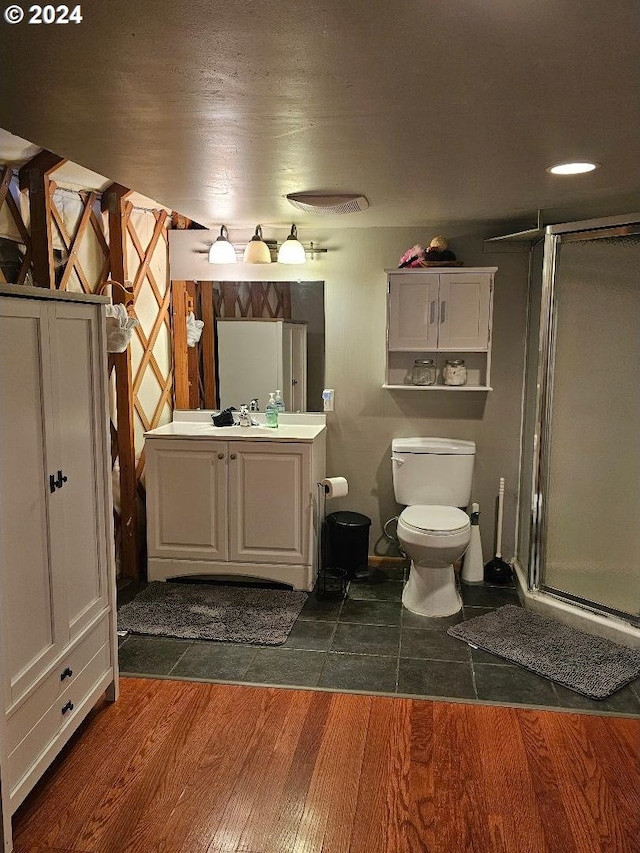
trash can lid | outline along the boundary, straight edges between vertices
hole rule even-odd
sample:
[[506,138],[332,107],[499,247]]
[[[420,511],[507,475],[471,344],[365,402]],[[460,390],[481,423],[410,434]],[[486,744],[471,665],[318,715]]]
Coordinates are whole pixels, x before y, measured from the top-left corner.
[[368,527],[371,525],[371,519],[365,515],[356,512],[348,511],[338,511],[327,516],[327,521],[338,526],[345,527],[355,527],[353,528]]

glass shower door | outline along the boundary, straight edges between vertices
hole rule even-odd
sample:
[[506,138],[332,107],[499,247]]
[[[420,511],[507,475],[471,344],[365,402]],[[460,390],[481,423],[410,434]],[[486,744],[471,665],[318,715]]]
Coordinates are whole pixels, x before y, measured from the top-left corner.
[[546,380],[546,414],[542,428],[541,500],[543,531],[541,539],[540,587],[612,611],[633,616],[640,614],[640,235],[603,237],[601,232],[559,234],[555,247],[555,273],[551,290],[550,357]]

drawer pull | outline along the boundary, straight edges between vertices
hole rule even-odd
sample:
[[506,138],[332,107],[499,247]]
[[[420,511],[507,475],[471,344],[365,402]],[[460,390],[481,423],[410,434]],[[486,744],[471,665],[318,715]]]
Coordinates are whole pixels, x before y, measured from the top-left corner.
[[60,680],[63,681],[68,677],[72,677],[73,673],[73,671],[68,667],[66,667],[62,672],[60,676]]
[[72,702],[70,700],[61,708],[61,712],[63,715],[69,711],[73,710],[74,706]]

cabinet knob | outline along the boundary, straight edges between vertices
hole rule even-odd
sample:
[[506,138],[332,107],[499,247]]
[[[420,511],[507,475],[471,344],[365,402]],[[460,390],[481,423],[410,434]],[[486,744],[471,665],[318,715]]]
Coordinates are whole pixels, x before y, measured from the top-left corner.
[[231,460],[235,460],[236,459],[236,455],[237,454],[233,453],[229,455]]
[[69,700],[61,709],[61,713],[64,714],[68,712],[69,711],[73,710],[74,706],[72,702]]
[[68,667],[66,667],[62,672],[60,676],[60,680],[63,681],[68,677],[72,677],[73,673],[73,671]]
[[223,460],[224,458],[224,453],[218,453],[217,456],[219,460]]

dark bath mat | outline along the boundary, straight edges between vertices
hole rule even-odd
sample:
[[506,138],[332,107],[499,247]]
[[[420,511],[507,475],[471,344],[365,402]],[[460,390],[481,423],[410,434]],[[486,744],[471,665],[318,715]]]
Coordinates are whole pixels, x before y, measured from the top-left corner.
[[593,699],[604,699],[640,675],[640,649],[632,649],[609,640],[583,632],[518,606],[506,605],[490,613],[450,627],[448,634],[519,665]]
[[280,645],[285,642],[308,596],[306,592],[207,584],[190,584],[153,582],[118,612],[118,630],[139,634],[236,643],[267,645]]

